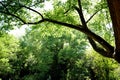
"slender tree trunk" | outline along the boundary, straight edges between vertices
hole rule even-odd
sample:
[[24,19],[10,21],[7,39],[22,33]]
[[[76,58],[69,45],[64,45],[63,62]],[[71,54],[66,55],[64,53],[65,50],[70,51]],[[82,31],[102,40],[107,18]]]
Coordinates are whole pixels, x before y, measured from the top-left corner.
[[115,40],[115,48],[116,46],[114,58],[120,63],[120,0],[107,0],[109,9],[110,11],[110,13],[113,25],[114,32]]

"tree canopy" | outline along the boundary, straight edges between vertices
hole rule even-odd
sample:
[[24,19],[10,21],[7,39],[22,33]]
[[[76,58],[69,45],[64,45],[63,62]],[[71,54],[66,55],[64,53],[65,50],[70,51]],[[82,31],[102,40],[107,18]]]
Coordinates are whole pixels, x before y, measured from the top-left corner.
[[[21,79],[26,80],[36,80],[40,79],[45,80],[49,79],[52,80],[81,80],[85,80],[89,79],[94,80],[113,80],[119,78],[120,76],[116,74],[112,76],[116,71],[116,73],[120,74],[117,71],[119,68],[118,64],[111,59],[113,59],[120,63],[119,52],[120,39],[119,32],[120,34],[119,27],[120,20],[119,13],[120,13],[119,9],[119,5],[120,1],[116,0],[77,0],[0,0],[0,58],[0,64],[3,66],[0,66],[0,77],[4,80],[8,79],[7,76],[10,79],[17,80]],[[22,25],[27,25],[26,34],[19,39],[15,39],[14,37],[9,34],[9,32],[17,27],[18,28],[22,27]],[[93,47],[94,51],[90,48]],[[113,69],[115,72],[112,72]],[[15,77],[12,76],[15,75]]]

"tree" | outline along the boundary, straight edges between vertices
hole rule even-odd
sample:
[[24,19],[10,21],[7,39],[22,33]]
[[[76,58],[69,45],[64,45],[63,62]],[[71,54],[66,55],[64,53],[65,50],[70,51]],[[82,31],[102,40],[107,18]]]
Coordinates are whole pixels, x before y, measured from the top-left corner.
[[[37,25],[34,25],[34,27],[33,26],[27,31],[26,36],[23,37],[21,44],[21,46],[23,50],[21,51],[22,53],[20,59],[24,64],[23,63],[22,68],[20,71],[20,75],[21,73],[20,79],[27,80],[25,79],[30,80],[28,79],[36,80],[40,79],[44,80],[48,79],[53,80],[84,80],[88,79],[97,80],[107,80],[109,79],[114,80],[119,79],[119,64],[113,60],[111,59],[105,58],[99,55],[95,55],[97,54],[90,48],[89,49],[87,48],[88,42],[86,42],[85,35],[84,35],[78,31],[72,29],[68,29],[64,27],[57,26],[53,24],[46,24],[42,25],[41,24]],[[37,27],[37,28],[33,28],[35,27]],[[21,63],[19,62],[18,62],[19,64]],[[24,58],[25,56],[25,60]]]
[[[48,25],[36,25],[33,27],[42,26],[35,29],[33,28],[28,31],[26,35],[25,37],[24,35],[23,41],[25,45],[23,47],[24,50],[22,51],[24,55],[23,54],[23,58],[25,54],[29,54],[27,58],[28,58],[26,62],[27,65],[29,70],[30,70],[29,74],[27,74],[23,76],[27,76],[28,79],[28,76],[32,75],[34,76],[34,80],[41,79],[45,80],[49,78],[51,78],[51,80],[55,79],[56,80],[66,80],[69,77],[67,75],[72,73],[74,74],[73,71],[74,71],[73,67],[75,63],[80,57],[84,53],[87,43],[84,38],[83,39],[79,39],[83,37],[85,36],[83,35],[77,31],[76,31],[72,29],[65,30],[68,28],[63,28],[59,26],[59,27],[52,24]],[[35,56],[30,60],[29,58],[29,55]],[[29,59],[31,62],[29,64]],[[70,77],[74,76],[72,75],[71,75]],[[68,71],[69,69],[69,73]],[[77,73],[76,71],[75,73]],[[50,26],[52,27],[49,27]],[[79,46],[80,45],[82,46]],[[37,75],[34,75],[35,74]]]
[[[3,0],[1,1],[0,2],[0,13],[3,14],[1,17],[2,20],[4,17],[4,21],[9,21],[4,23],[8,23],[8,25],[13,25],[13,23],[11,23],[11,20],[15,20],[13,21],[18,23],[16,24],[35,24],[33,25],[39,24],[45,22],[49,22],[55,24],[56,24],[67,27],[75,29],[87,35],[89,41],[95,51],[102,55],[106,57],[112,58],[119,62],[120,62],[119,55],[119,20],[119,6],[120,1],[118,0],[112,1],[114,0],[107,0],[108,3],[105,2],[107,1],[102,0],[97,4],[104,5],[102,6],[95,6],[98,10],[93,13],[93,14],[87,21],[84,14],[84,10],[87,10],[89,14],[88,7],[90,7],[91,1],[85,0],[87,1],[81,0],[69,0],[64,3],[58,0],[53,0],[53,4],[54,8],[53,12],[48,11],[44,12],[35,10],[35,8],[40,8],[43,6],[43,2],[45,2],[41,0],[37,2],[38,1],[25,0],[27,1],[19,0],[12,1],[10,0]],[[115,38],[116,44],[115,42],[116,48],[114,52],[114,47],[109,43],[101,37],[95,33],[88,27],[90,25],[88,25],[90,21],[97,13],[103,9],[106,9],[106,4],[108,4],[111,13],[110,13],[112,17],[114,32]],[[31,16],[31,13],[34,12],[37,16],[37,18],[34,18],[34,16]],[[73,15],[76,15],[74,14],[78,14],[79,17],[75,18],[77,19],[73,19]],[[74,12],[77,11],[77,13],[72,13],[70,12]],[[115,12],[116,16],[114,16],[113,12],[114,14]],[[98,43],[101,45],[100,47],[98,44]],[[3,29],[4,29],[4,27],[0,28]],[[112,6],[110,5],[113,4]],[[8,15],[10,16],[5,16]],[[33,20],[35,19],[36,21]],[[117,3],[118,5],[116,5]],[[31,10],[32,12],[30,12]],[[118,23],[116,23],[117,21]],[[62,5],[64,6],[61,6]],[[112,8],[113,7],[115,8]],[[67,9],[64,9],[65,8]],[[69,14],[70,13],[72,14]],[[31,19],[32,18],[34,19]]]
[[118,0],[113,0],[115,1],[111,0],[107,0],[110,11],[111,17],[113,24],[114,33],[115,39],[115,45],[116,43],[115,48],[115,55],[114,53],[115,58],[119,63],[120,61],[120,30],[119,32],[120,28],[120,15],[119,17],[120,11],[120,6],[119,8],[120,1]]
[[18,66],[13,66],[13,65],[17,60],[17,54],[19,51],[19,44],[18,40],[17,40],[12,36],[6,33],[2,34],[2,36],[0,38],[0,79],[4,80],[12,78],[10,79],[14,79],[13,76],[15,72],[17,70],[16,67]]

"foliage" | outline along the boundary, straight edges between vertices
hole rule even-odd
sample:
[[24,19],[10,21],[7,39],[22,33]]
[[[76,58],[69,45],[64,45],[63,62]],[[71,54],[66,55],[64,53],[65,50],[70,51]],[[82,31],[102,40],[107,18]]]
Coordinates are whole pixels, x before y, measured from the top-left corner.
[[[119,65],[114,61],[110,59],[107,59],[99,55],[96,55],[96,51],[95,53],[88,45],[87,47],[88,43],[85,39],[85,35],[82,34],[77,31],[70,29],[60,27],[62,26],[47,25],[41,24],[43,25],[39,25],[33,26],[27,30],[27,34],[20,40],[20,46],[16,39],[12,37],[7,34],[4,34],[1,38],[0,36],[1,52],[1,56],[0,69],[1,73],[0,76],[2,79],[6,79],[5,77],[16,80],[22,79],[25,80],[36,80],[40,79],[44,80],[49,79],[55,79],[54,76],[63,80],[84,80],[82,79],[88,80],[86,79],[106,80],[110,79],[111,80],[119,80],[120,75],[119,74]],[[38,28],[34,28],[38,26],[41,26]],[[53,27],[48,27],[51,26]]]
[[[83,21],[81,20],[79,11],[76,10],[80,7],[77,0],[67,0],[64,2],[60,0],[46,0],[52,2],[53,9],[49,10],[44,10],[44,0],[13,0],[15,1],[9,0],[0,0],[0,25],[1,23],[0,30],[0,78],[4,80],[10,79],[15,80],[40,80],[38,79],[45,80],[119,80],[120,77],[119,72],[120,69],[118,63],[111,59],[105,58],[92,50],[87,40],[88,36],[94,38],[92,39],[96,44],[95,40],[98,42],[96,47],[101,49],[106,50],[103,45],[102,40],[106,43],[108,42],[112,45],[114,45],[114,39],[112,27],[110,26],[111,22],[108,9],[107,8],[107,4],[105,0],[81,0],[82,7],[83,11],[83,15],[86,22],[86,26],[82,25]],[[21,24],[35,24],[28,27],[26,31],[26,35],[22,37],[19,41],[12,36],[6,33],[15,27],[20,27]],[[95,33],[102,41],[96,40],[96,35],[91,35]],[[87,34],[87,31],[84,27],[89,29]],[[47,21],[43,24],[42,21]],[[77,29],[77,30],[70,29],[72,28]],[[80,33],[80,31],[84,33]],[[85,33],[86,35],[82,34]],[[66,26],[68,27],[63,27]],[[90,29],[90,34],[89,32]]]
[[[28,30],[28,33],[25,38],[24,36],[23,44],[27,44],[22,47],[26,50],[23,52],[27,52],[26,54],[33,56],[32,59],[27,58],[33,62],[30,62],[30,67],[30,68],[33,68],[29,70],[33,70],[37,69],[36,71],[41,71],[41,74],[36,72],[33,73],[35,73],[43,76],[39,76],[39,78],[41,78],[46,75],[51,75],[49,71],[53,70],[52,69],[51,67],[59,67],[59,65],[66,64],[69,64],[70,66],[70,63],[74,62],[74,58],[76,58],[80,56],[79,54],[82,54],[84,52],[85,46],[78,46],[80,45],[84,45],[86,44],[84,40],[80,40],[81,34],[78,34],[80,33],[74,31],[74,30],[69,29],[70,32],[67,31],[69,30],[65,30],[66,28],[57,27],[53,25],[51,26],[53,27],[48,27],[52,25],[50,25],[44,26],[46,25],[38,25],[33,27],[41,26],[40,28],[34,29],[31,31]],[[79,36],[78,38],[75,34],[75,33],[79,33],[76,35],[80,35]],[[31,64],[35,62],[37,63],[33,64]],[[57,62],[54,61],[58,60],[57,61]],[[34,68],[32,66],[33,66],[34,64]],[[68,62],[63,62],[66,61]],[[60,67],[62,68],[61,65]],[[68,65],[64,65],[66,66]],[[75,43],[72,43],[73,42]]]
[[[25,74],[19,77],[26,80],[31,79],[37,80],[40,79],[46,80],[47,79],[55,79],[54,75],[55,76],[59,79],[66,80],[66,79],[71,80],[93,79],[101,80],[106,79],[104,80],[112,79],[110,80],[118,79],[120,76],[116,73],[115,73],[117,68],[118,70],[119,68],[118,64],[114,61],[109,59],[103,58],[102,56],[98,55],[87,46],[87,43],[85,39],[83,39],[84,35],[79,33],[80,32],[70,29],[66,30],[66,28],[57,27],[53,25],[45,25],[41,24],[43,25],[38,25],[34,26],[33,25],[31,29],[28,29],[26,36],[24,36],[21,43],[22,52],[20,59],[23,59],[18,62],[22,62],[21,65],[17,65],[23,67],[22,69],[20,68],[19,70],[20,74],[21,74]],[[36,26],[40,26],[40,28],[35,28],[33,27],[38,27]],[[27,73],[24,72],[28,71],[27,72]],[[15,74],[18,75],[20,75],[19,74]],[[51,26],[53,27],[48,27]],[[20,71],[22,70],[23,72]],[[113,74],[114,72],[114,76]]]
[[17,40],[12,36],[11,36],[6,33],[2,34],[2,36],[0,38],[0,77],[6,78],[4,77],[10,76],[11,73],[12,75],[15,71],[14,67],[13,69],[14,65],[13,67],[12,62],[17,60],[17,54],[16,54],[18,50],[19,52],[19,47],[18,40]]

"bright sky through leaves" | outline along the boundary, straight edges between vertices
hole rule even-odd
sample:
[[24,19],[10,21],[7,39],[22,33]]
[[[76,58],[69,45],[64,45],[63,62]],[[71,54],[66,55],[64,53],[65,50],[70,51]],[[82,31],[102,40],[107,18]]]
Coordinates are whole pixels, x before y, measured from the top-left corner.
[[[25,35],[25,30],[27,27],[27,25],[23,25],[23,26],[20,27],[22,28],[15,28],[15,29],[10,31],[9,33],[18,38],[24,35]],[[53,9],[52,1],[45,1],[44,9],[46,10],[50,10]],[[67,0],[62,0],[62,2],[65,2]]]

